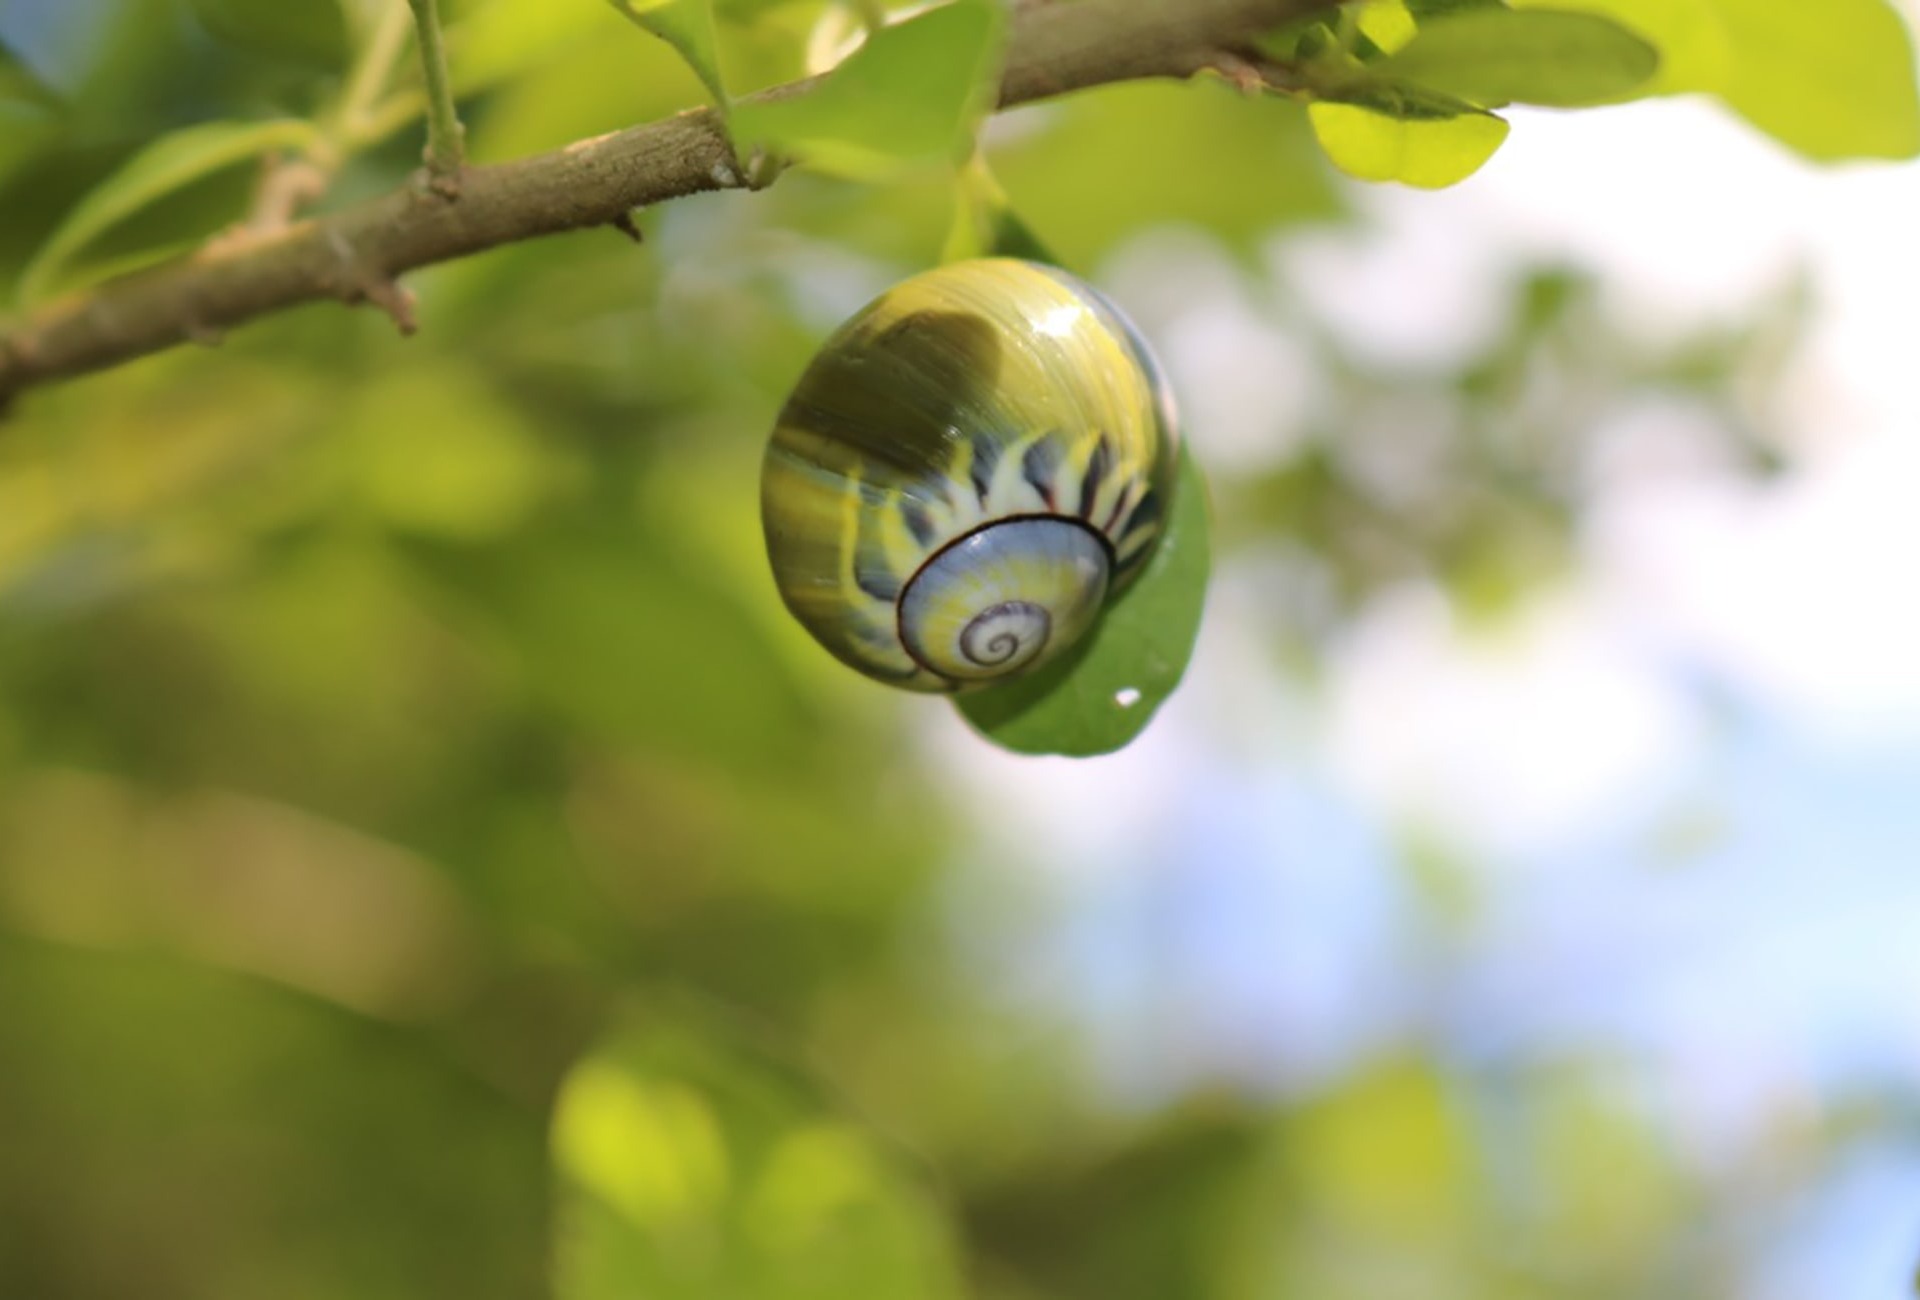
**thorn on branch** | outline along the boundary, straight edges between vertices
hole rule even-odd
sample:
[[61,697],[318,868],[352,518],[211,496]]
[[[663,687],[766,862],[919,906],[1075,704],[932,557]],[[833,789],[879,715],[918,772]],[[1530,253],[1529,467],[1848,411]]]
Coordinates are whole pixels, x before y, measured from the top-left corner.
[[347,304],[369,303],[385,311],[403,335],[411,336],[419,328],[414,308],[417,300],[414,294],[399,283],[392,271],[380,266],[369,256],[357,250],[341,231],[333,230],[327,233],[328,247],[336,263],[323,282]]
[[403,336],[412,336],[419,330],[416,312],[417,298],[413,292],[391,277],[370,278],[348,290],[342,297],[349,305],[363,302],[373,305],[386,313]]
[[625,211],[620,214],[610,223],[612,227],[625,235],[635,243],[640,244],[644,243],[644,237],[643,233],[635,221],[631,211]]

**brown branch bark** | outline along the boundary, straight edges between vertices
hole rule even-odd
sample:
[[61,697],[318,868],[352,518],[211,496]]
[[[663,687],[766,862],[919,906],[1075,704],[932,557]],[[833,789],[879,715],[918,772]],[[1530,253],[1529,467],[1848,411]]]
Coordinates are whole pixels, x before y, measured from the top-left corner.
[[[39,308],[0,333],[0,404],[29,386],[98,370],[184,342],[208,339],[252,318],[315,300],[372,302],[410,321],[396,277],[408,270],[536,236],[619,222],[635,209],[694,192],[751,186],[715,116],[700,109],[511,162],[464,170],[457,199],[415,186],[255,238],[214,240],[193,254],[69,295]],[[1335,0],[1029,0],[1014,10],[999,99],[1002,108],[1108,82],[1192,75],[1257,34]],[[789,95],[808,83],[794,83],[765,93]]]

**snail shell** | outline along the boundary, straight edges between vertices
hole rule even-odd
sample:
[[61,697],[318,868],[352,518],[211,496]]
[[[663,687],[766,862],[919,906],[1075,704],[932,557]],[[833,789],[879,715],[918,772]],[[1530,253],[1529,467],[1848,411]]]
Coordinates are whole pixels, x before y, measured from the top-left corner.
[[939,267],[895,285],[841,326],[809,365],[781,412],[764,459],[761,512],[775,580],[787,607],[827,650],[864,674],[911,690],[948,691],[1028,672],[1058,655],[1089,630],[1106,600],[1138,575],[1159,537],[1173,485],[1178,436],[1168,389],[1140,334],[1112,303],[1080,280],[1050,267],[1009,259],[983,259]]

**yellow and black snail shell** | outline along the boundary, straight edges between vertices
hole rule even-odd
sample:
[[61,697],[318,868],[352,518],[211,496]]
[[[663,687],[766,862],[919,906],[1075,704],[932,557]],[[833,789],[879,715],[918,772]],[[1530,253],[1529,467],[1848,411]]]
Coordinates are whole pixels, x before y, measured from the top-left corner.
[[1139,574],[1160,537],[1174,485],[1178,435],[1168,389],[1141,336],[1114,305],[1090,286],[1059,270],[1015,259],[983,259],[939,267],[893,286],[836,331],[808,367],[781,412],[764,460],[761,511],[776,584],[792,614],[836,657],[869,676],[915,691],[948,691],[1012,677],[1047,662],[1087,633],[1107,599]]

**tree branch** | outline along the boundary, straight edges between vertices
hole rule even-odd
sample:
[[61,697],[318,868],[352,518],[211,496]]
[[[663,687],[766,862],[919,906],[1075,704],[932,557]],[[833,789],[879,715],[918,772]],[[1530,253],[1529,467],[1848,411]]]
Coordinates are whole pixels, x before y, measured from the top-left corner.
[[[536,236],[620,222],[631,210],[695,192],[751,187],[717,118],[707,109],[699,109],[515,161],[463,170],[457,203],[412,187],[251,239],[214,241],[189,255],[70,295],[37,309],[0,335],[0,404],[27,387],[104,368],[191,340],[210,338],[255,317],[320,299],[375,303],[410,324],[409,299],[394,282],[404,271]],[[1155,77],[1185,77],[1214,66],[1252,37],[1309,12],[1332,7],[1334,0],[1029,0],[1014,10],[999,99],[1002,108],[1108,82]],[[798,82],[763,93],[791,95],[812,83]]]

